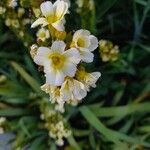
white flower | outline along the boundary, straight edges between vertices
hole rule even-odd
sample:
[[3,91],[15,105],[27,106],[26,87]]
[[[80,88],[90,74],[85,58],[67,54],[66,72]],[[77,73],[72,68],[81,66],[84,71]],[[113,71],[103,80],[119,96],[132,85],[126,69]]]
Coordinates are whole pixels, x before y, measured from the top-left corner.
[[43,28],[39,29],[39,31],[37,33],[38,40],[39,39],[41,40],[44,41],[50,37],[49,30],[47,30]]
[[42,17],[38,19],[33,23],[31,27],[33,28],[39,25],[42,25],[43,27],[48,25],[52,25],[56,30],[60,31],[64,31],[64,25],[65,21],[64,20],[64,16],[68,11],[68,3],[65,2],[61,0],[57,0],[53,5],[50,1],[43,2],[40,7],[41,9],[41,10],[43,17]]
[[78,103],[78,102],[84,98],[87,94],[87,92],[85,88],[84,84],[72,78],[66,78],[65,82],[62,84],[60,91],[62,95],[62,99],[67,102],[68,100],[68,102],[70,101]]
[[88,73],[84,70],[78,70],[76,76],[78,80],[82,82],[85,86],[87,91],[91,90],[90,89],[90,87],[96,88],[94,87],[96,87],[96,83],[99,78],[100,78],[101,74],[100,72],[96,72]]
[[81,56],[82,61],[87,62],[87,63],[92,62],[94,57],[93,53],[90,52],[94,51],[98,46],[98,41],[96,37],[90,34],[91,33],[87,30],[85,30],[81,29],[81,30],[76,31],[74,35],[73,36],[73,40],[71,45],[72,47],[76,47],[79,51]]
[[70,49],[65,51],[66,44],[62,41],[54,41],[50,49],[46,47],[40,47],[38,48],[36,56],[34,58],[34,62],[39,65],[44,66],[44,71],[46,75],[46,83],[48,83],[49,85],[60,86],[64,81],[65,76],[74,77],[75,74],[77,69],[77,64],[81,61],[79,53],[77,49],[73,48]]

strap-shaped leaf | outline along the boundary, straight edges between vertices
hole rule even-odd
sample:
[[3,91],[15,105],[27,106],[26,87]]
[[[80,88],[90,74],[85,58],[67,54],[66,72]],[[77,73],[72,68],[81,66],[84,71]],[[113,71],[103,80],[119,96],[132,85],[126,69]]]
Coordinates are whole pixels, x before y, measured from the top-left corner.
[[115,143],[119,140],[121,140],[125,141],[129,143],[135,144],[139,144],[145,146],[150,147],[150,144],[146,142],[140,140],[129,136],[125,134],[112,130],[104,126],[102,122],[98,119],[88,107],[84,106],[80,108],[80,111],[85,118],[97,131],[103,135],[110,141]]

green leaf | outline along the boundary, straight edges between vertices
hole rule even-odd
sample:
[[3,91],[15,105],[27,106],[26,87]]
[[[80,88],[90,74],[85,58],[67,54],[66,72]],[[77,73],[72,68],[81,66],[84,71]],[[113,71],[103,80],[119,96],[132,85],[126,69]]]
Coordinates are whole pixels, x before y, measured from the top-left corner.
[[29,99],[23,98],[19,97],[21,98],[16,97],[10,98],[6,96],[6,97],[1,100],[0,101],[9,103],[14,104],[24,104],[29,103]]
[[5,117],[9,116],[8,117],[20,116],[33,114],[33,113],[30,109],[20,108],[8,108],[6,109],[1,109],[0,112],[0,116],[7,116]]
[[99,4],[99,10],[100,10],[98,14],[99,19],[100,18],[113,6],[117,1],[118,0],[105,0],[104,2],[103,0],[103,4],[102,2],[100,6]]
[[148,112],[146,113],[150,112],[150,104],[149,102],[145,102],[145,103],[134,104],[130,104],[125,106],[107,107],[99,108],[101,107],[95,107],[89,106],[89,107],[96,116],[101,117],[106,117],[123,116],[138,112],[144,112],[144,113]]
[[73,136],[70,136],[67,138],[68,142],[73,149],[76,150],[81,150],[80,146],[78,144],[75,140]]
[[135,2],[140,4],[144,6],[148,5],[146,4],[148,3],[144,0],[134,0]]
[[23,87],[17,83],[9,80],[7,80],[6,83],[2,84],[0,84],[0,95],[13,98],[14,97],[22,97],[20,98],[25,97],[29,96],[28,95],[28,91],[27,87],[26,90],[23,88],[25,87]]
[[45,137],[46,136],[41,136],[43,137],[39,137],[34,140],[31,144],[30,149],[33,150],[42,150],[46,149],[46,145],[44,141]]
[[42,94],[42,91],[40,89],[40,84],[32,77],[22,68],[24,67],[22,67],[18,64],[15,62],[11,62],[11,64],[14,68],[15,70],[19,72],[19,74],[23,77],[21,78],[25,78],[24,79],[33,89],[33,90],[39,94]]
[[139,127],[138,130],[141,132],[150,133],[150,126],[141,126],[143,127]]
[[80,107],[80,111],[87,121],[98,131],[99,131],[99,133],[105,136],[108,140],[112,142],[117,143],[118,140],[122,140],[127,142],[129,143],[136,144],[140,144],[144,146],[150,147],[150,144],[146,142],[144,142],[140,140],[129,136],[124,134],[110,129],[104,126],[102,122],[99,120],[98,119],[94,114],[88,107],[84,106],[81,109]]

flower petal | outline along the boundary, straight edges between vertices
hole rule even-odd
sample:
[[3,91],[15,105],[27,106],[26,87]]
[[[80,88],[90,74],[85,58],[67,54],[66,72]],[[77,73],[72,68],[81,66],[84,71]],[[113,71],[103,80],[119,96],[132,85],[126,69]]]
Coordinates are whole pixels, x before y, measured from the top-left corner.
[[66,80],[62,85],[60,90],[62,98],[64,101],[67,101],[71,99],[72,91],[71,93],[71,88],[68,83],[68,80]]
[[57,19],[58,17],[60,21],[68,11],[68,3],[67,3],[63,1],[57,0],[54,5],[55,13],[55,14],[57,17]]
[[95,78],[97,80],[101,77],[101,73],[99,72],[94,72],[90,74],[94,77],[92,78]]
[[90,34],[91,33],[87,30],[81,29],[77,31],[76,31],[73,36],[73,39],[78,39],[81,35],[84,36],[89,36]]
[[79,100],[82,100],[87,94],[87,92],[83,84],[80,82],[76,80],[74,80],[74,88],[73,93],[75,98]]
[[91,35],[89,36],[90,40],[90,46],[87,48],[91,51],[94,51],[98,46],[98,40],[95,36]]
[[63,71],[65,75],[72,77],[74,77],[76,72],[77,68],[76,64],[69,62],[67,63],[65,63],[63,68],[62,71]]
[[85,63],[89,63],[93,61],[94,57],[93,53],[92,53],[87,49],[82,48],[81,50],[80,48],[80,53],[82,61],[87,62]]
[[79,63],[81,59],[79,51],[75,48],[72,48],[64,52],[64,56],[66,56],[70,62],[75,63],[73,64],[78,64]]
[[44,68],[44,71],[46,74],[50,72],[54,72],[55,71],[53,67],[52,66],[52,61],[50,59],[46,59],[48,60],[45,60],[43,64]]
[[57,70],[55,82],[55,86],[61,86],[64,81],[64,77],[65,77],[64,73],[61,71]]
[[64,19],[62,20],[60,20],[54,23],[52,23],[52,25],[56,30],[60,31],[64,31],[65,29],[64,25],[65,21]]
[[44,64],[44,71],[46,75],[45,74],[46,78],[46,83],[47,83],[54,86],[58,86],[62,85],[63,81],[64,83],[64,78],[65,76],[63,72],[59,70],[54,69],[52,65],[51,66],[51,61],[46,61]]
[[46,72],[45,77],[46,75],[46,84],[53,85],[55,85],[56,75],[56,71],[52,70],[50,72]]
[[31,28],[34,28],[38,26],[38,25],[42,25],[43,27],[47,25],[48,25],[48,23],[45,18],[40,18],[36,20],[31,26]]
[[54,15],[53,4],[49,1],[45,1],[47,2],[43,2],[40,7],[43,15],[47,18],[47,17],[52,16]]
[[65,49],[66,45],[64,42],[65,41],[55,41],[52,43],[51,50],[54,52],[63,53]]
[[88,85],[94,88],[96,87],[96,84],[95,84],[101,75],[101,73],[99,72],[92,72],[94,73],[89,73],[87,78],[86,81]]
[[39,65],[44,65],[44,61],[47,59],[47,55],[50,53],[50,49],[46,47],[39,47],[37,51],[37,53],[34,58],[34,62]]

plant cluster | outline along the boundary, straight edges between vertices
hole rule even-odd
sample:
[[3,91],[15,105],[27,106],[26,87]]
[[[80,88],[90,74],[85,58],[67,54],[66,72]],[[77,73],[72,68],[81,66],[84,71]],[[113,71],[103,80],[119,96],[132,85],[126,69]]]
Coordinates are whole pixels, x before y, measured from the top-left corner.
[[0,3],[0,100],[0,136],[8,135],[6,140],[0,141],[0,149],[21,150],[27,149],[36,150],[58,150],[60,149],[69,150],[147,150],[150,146],[150,130],[149,126],[150,122],[149,115],[150,110],[149,95],[149,74],[148,55],[150,47],[148,44],[150,36],[146,30],[150,13],[150,0],[137,0],[120,2],[116,0],[104,0],[100,1],[92,0],[79,0],[75,1],[63,0],[38,0],[34,1],[28,0],[1,0]]

